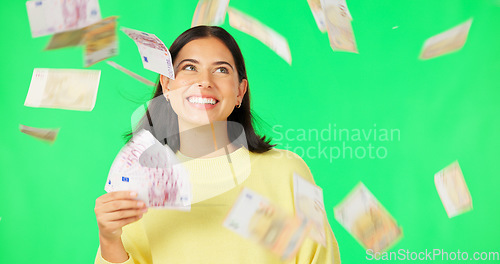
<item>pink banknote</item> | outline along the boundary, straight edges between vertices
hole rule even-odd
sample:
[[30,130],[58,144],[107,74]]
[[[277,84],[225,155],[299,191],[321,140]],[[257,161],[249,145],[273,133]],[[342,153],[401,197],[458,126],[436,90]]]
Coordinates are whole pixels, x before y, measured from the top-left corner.
[[32,37],[37,37],[74,30],[82,28],[97,22],[101,20],[101,15],[98,0],[36,0],[26,2],[27,11],[31,30]]
[[164,44],[156,35],[132,29],[122,27],[121,30],[135,42],[138,48],[144,68],[155,72],[163,75],[171,79],[175,79],[174,69],[173,68],[171,55],[167,48]]
[[190,210],[192,195],[188,172],[180,162],[172,151],[167,145],[162,145],[148,130],[141,130],[120,150],[111,167],[105,187],[106,192],[129,190],[134,191],[138,193],[138,199],[142,200],[151,207],[157,207],[182,210]]

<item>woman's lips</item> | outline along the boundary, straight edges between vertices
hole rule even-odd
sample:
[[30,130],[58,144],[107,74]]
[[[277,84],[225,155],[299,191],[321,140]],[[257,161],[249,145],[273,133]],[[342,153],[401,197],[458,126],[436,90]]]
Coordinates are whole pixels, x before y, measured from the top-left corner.
[[195,108],[200,109],[212,109],[216,107],[219,101],[216,99],[212,97],[194,96],[190,96],[186,98],[186,99],[189,104],[190,105]]

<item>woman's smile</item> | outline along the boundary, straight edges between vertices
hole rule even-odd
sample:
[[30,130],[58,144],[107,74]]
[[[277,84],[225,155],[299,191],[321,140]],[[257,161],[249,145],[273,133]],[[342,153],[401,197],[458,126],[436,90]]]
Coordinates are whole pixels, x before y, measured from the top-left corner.
[[208,110],[212,109],[216,107],[219,101],[213,97],[197,96],[190,96],[186,98],[186,100],[190,106],[199,109]]

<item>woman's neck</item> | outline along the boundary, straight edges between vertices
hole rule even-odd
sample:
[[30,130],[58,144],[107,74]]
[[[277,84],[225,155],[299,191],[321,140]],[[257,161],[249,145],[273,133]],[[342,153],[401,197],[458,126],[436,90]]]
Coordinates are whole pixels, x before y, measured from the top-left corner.
[[196,126],[179,122],[180,140],[180,152],[186,156],[196,158],[210,158],[225,155],[234,151],[236,147],[232,145],[229,139],[227,129],[227,121],[218,121],[206,125]]

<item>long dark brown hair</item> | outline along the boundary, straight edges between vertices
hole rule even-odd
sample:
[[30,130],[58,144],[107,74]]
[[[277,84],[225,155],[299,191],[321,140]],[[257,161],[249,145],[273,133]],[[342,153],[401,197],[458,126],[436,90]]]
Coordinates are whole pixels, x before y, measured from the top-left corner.
[[[172,108],[170,103],[163,97],[162,83],[158,81],[155,91],[144,116],[140,119],[135,130],[136,131],[143,129],[150,131],[155,137],[159,141],[166,144],[175,152],[180,149],[179,128],[177,115]],[[241,134],[243,128],[245,134],[248,150],[255,153],[263,153],[275,146],[270,144],[270,140],[264,136],[260,136],[255,132],[253,124],[255,121],[250,108],[250,91],[247,86],[247,91],[244,96],[240,108],[235,108],[227,118],[228,124],[228,135],[231,142],[236,141]],[[196,26],[185,31],[174,41],[169,50],[174,61],[180,50],[189,42],[201,38],[214,37],[222,41],[230,51],[235,61],[239,82],[247,78],[245,63],[240,49],[235,40],[227,31],[220,27],[214,26]],[[126,135],[127,139],[131,139],[133,132]]]

